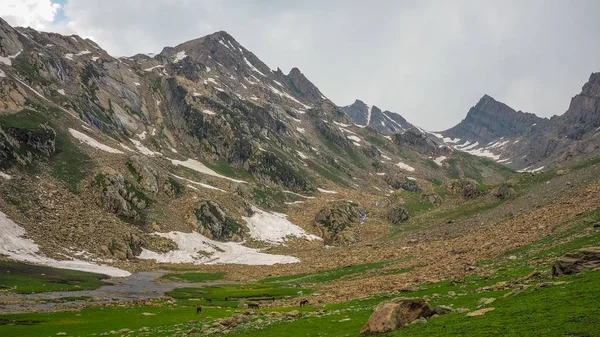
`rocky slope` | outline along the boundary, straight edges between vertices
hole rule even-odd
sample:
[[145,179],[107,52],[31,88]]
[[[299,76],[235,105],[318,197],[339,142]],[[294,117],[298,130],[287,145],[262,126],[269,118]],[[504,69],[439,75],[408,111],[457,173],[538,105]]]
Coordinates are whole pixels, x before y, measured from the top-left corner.
[[[270,247],[294,256],[295,246],[275,247],[294,236],[300,246],[323,248],[324,242],[342,245],[358,243],[379,231],[362,215],[347,228],[333,235],[313,221],[320,210],[339,208],[347,200],[369,204],[375,198],[384,198],[407,186],[430,191],[449,179],[470,178],[482,183],[499,183],[513,174],[510,170],[451,149],[405,122],[400,116],[371,108],[371,120],[386,123],[393,137],[355,123],[295,67],[287,74],[270,68],[226,32],[219,32],[171,47],[154,56],[139,54],[131,57],[113,58],[91,40],[12,27],[0,18],[0,210],[39,246],[40,254],[53,259],[83,257],[91,261],[111,261],[129,268],[145,268],[140,256],[169,262],[184,261],[255,264],[298,262],[296,257],[264,253],[239,243]],[[305,203],[304,215],[291,222],[285,218],[292,204]],[[11,245],[0,248],[11,256],[19,256]]]
[[465,119],[452,128],[435,135],[441,140],[456,149],[492,159],[519,170],[538,171],[553,167],[559,166],[568,161],[598,153],[600,146],[596,136],[600,126],[600,73],[592,73],[588,81],[583,87],[581,93],[572,98],[569,108],[564,114],[547,119],[538,117],[534,114],[517,111],[487,95],[483,97],[475,106],[470,109]]
[[382,133],[392,133],[403,132],[409,129],[413,126],[404,119],[401,115],[388,111],[383,111],[376,106],[369,106],[362,101],[357,99],[353,104],[339,108],[344,112],[353,120],[355,124],[365,127],[367,125]]

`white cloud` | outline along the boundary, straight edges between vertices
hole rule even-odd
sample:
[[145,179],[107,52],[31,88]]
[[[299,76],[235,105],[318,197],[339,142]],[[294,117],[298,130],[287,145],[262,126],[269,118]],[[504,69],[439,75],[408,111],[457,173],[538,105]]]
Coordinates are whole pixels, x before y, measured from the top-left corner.
[[47,29],[52,23],[61,5],[50,0],[0,0],[0,12],[3,18],[10,24],[14,26],[19,26],[30,27],[39,30]]

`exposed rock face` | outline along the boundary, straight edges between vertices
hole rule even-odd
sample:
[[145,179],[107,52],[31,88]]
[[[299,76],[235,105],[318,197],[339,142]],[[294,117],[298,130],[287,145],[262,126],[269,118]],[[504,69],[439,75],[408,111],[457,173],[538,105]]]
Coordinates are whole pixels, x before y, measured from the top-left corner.
[[471,199],[476,198],[479,194],[477,187],[478,183],[472,179],[465,178],[461,179],[457,179],[445,182],[444,186],[448,191],[454,194],[459,195],[465,199]]
[[401,224],[401,223],[406,221],[410,218],[406,210],[403,206],[399,205],[394,205],[389,209],[387,214],[387,218],[392,224],[397,225]]
[[375,105],[371,107],[367,105],[362,101],[357,99],[353,104],[339,108],[343,111],[358,125],[370,126],[376,130],[383,133],[389,133],[402,132],[409,129],[413,126],[404,119],[401,115],[388,111],[383,111]]
[[138,211],[145,209],[148,205],[148,199],[120,174],[109,168],[104,168],[101,172],[94,177],[93,184],[97,191],[98,195],[97,202],[106,210],[117,215],[132,219],[139,220],[142,218]]
[[304,76],[304,75],[298,68],[294,67],[287,76],[289,85],[292,87],[292,91],[296,92],[304,98],[309,102],[317,102],[321,101],[325,99],[324,97],[317,87]]
[[343,244],[353,243],[356,241],[356,237],[353,232],[349,231],[350,227],[359,220],[361,216],[361,212],[356,204],[347,202],[338,202],[329,207],[322,209],[315,215],[315,219],[313,225],[319,232],[319,236],[323,238],[326,244],[336,243]]
[[387,175],[385,178],[386,183],[391,187],[397,190],[401,190],[400,189],[413,192],[421,190],[416,181],[408,179],[406,176],[400,175]]
[[486,144],[502,137],[512,137],[519,136],[531,130],[533,123],[540,127],[546,125],[550,120],[541,118],[531,113],[516,111],[505,104],[497,101],[490,96],[484,95],[476,105],[470,109],[463,121],[454,127],[444,132],[447,137],[478,141],[483,144]]
[[439,205],[442,203],[442,199],[439,195],[432,191],[427,191],[429,192],[423,192],[420,196],[421,201],[431,204],[435,205]]
[[193,218],[199,232],[203,235],[215,240],[224,241],[242,241],[243,227],[230,217],[226,213],[220,205],[213,201],[209,201],[205,200],[198,203],[195,209]]
[[25,165],[31,164],[35,157],[41,157],[48,158],[55,154],[56,150],[56,133],[52,128],[43,126],[38,129],[30,129],[15,127],[7,127],[3,129],[0,124],[0,168],[5,168],[14,164]]
[[397,298],[390,301],[382,302],[377,306],[367,322],[361,330],[361,334],[390,332],[401,329],[407,324],[412,322],[420,318],[426,318],[430,317],[434,314],[432,309],[425,300],[416,298]]
[[600,247],[588,247],[567,253],[556,262],[552,267],[552,272],[553,276],[558,276],[574,274],[589,269],[600,268]]
[[437,156],[440,152],[439,145],[432,140],[426,135],[421,132],[416,128],[412,128],[403,133],[399,133],[395,134],[393,138],[395,143],[401,147],[405,146],[409,146],[414,148],[421,153],[425,155],[433,157]]
[[279,157],[272,153],[268,152],[262,152],[250,162],[249,172],[263,181],[281,185],[294,191],[300,192],[305,191],[310,191],[314,189],[312,183],[299,173],[299,171],[280,159]]
[[175,197],[180,195],[184,192],[185,187],[174,179],[168,176],[168,173],[158,168],[147,160],[147,158],[138,155],[134,155],[129,158],[128,164],[138,180],[138,181],[144,190],[156,196],[162,192],[169,197]]
[[508,166],[518,169],[532,169],[543,168],[556,163],[572,159],[590,153],[596,153],[600,148],[600,143],[595,135],[600,124],[600,73],[592,73],[588,81],[583,87],[581,93],[572,98],[569,108],[564,114],[547,119],[538,117],[533,114],[516,111],[505,104],[497,101],[486,95],[473,107],[469,111],[466,118],[453,128],[442,132],[442,136],[454,139],[453,146],[458,149],[464,148],[470,152],[491,154]]

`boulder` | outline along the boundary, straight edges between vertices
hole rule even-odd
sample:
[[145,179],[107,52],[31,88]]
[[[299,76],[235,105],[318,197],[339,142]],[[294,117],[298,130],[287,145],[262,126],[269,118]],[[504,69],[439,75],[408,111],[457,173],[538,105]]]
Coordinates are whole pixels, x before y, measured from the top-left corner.
[[465,178],[461,179],[457,179],[445,182],[444,185],[445,189],[452,193],[460,196],[465,199],[472,199],[476,198],[479,194],[477,188],[478,182],[472,179]]
[[361,334],[370,333],[382,333],[394,331],[403,328],[405,325],[421,318],[427,318],[433,316],[433,311],[429,305],[425,300],[417,298],[397,298],[390,301],[382,302],[377,306],[367,322],[361,330]]
[[387,218],[392,224],[397,225],[408,220],[409,216],[405,208],[401,205],[394,205],[388,210],[387,214]]
[[436,307],[435,307],[433,311],[434,313],[441,316],[442,315],[448,314],[454,311],[451,307],[447,306],[440,305]]
[[348,230],[352,226],[360,219],[363,214],[359,209],[357,203],[347,202],[336,202],[330,206],[319,210],[315,216],[313,225],[319,233],[319,236],[323,238],[326,244],[330,244],[334,243],[339,244],[348,244],[356,242],[356,236],[353,231]]
[[587,269],[592,269],[600,267],[600,247],[588,247],[573,251],[568,253],[557,261],[555,263],[552,267],[552,276],[558,276],[574,274]]
[[443,202],[440,196],[431,190],[430,192],[423,192],[420,197],[421,201],[434,205],[439,205]]

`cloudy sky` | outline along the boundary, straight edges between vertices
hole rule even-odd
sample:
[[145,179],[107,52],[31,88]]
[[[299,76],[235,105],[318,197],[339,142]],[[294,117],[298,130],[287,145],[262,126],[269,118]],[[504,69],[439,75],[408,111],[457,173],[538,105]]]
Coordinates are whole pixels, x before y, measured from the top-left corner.
[[459,122],[485,92],[515,108],[547,117],[564,113],[573,95],[577,94],[592,72],[600,71],[600,1],[508,0],[499,1],[419,0],[411,1],[389,0],[360,1],[346,0],[264,0],[260,1],[232,0],[0,0],[0,15],[11,24],[68,34],[76,34],[93,39],[114,56],[132,55],[141,52],[158,52],[165,46],[170,46],[220,30],[225,30],[272,68],[280,67],[285,73],[295,65],[330,98],[339,105],[351,104],[356,98],[403,115],[410,121],[431,130],[446,129]]

